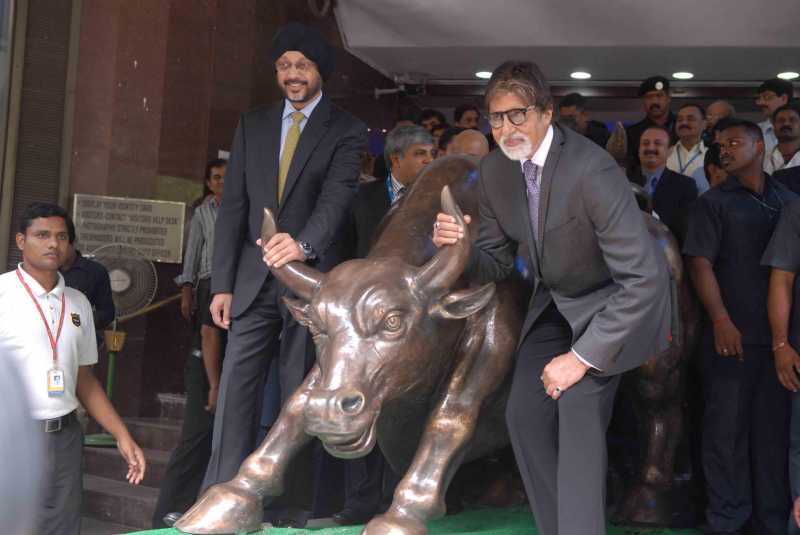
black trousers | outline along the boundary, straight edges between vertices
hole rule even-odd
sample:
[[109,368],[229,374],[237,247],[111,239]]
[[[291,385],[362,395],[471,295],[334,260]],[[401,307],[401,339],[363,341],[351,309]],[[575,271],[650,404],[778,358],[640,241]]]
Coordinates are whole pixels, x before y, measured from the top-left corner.
[[706,517],[710,527],[719,531],[738,531],[750,518],[754,532],[760,535],[785,534],[790,507],[790,495],[788,481],[788,449],[789,439],[790,393],[779,383],[770,346],[745,345],[743,362],[731,357],[717,355],[713,345],[713,335],[707,332],[703,340],[703,368],[705,399],[703,443],[703,463],[709,502]]
[[39,513],[37,535],[79,535],[81,526],[82,486],[82,461],[83,433],[79,423],[74,420],[58,432],[44,433],[42,424],[40,429],[44,436],[45,463],[41,474],[42,480],[42,505]]
[[571,328],[552,304],[537,321],[518,349],[511,391],[506,410],[506,418],[512,445],[540,535],[602,535],[606,533],[605,510],[607,455],[606,446],[606,432],[612,413],[614,397],[619,383],[619,376],[603,377],[588,375],[563,393],[557,402],[548,396],[540,379],[544,368],[552,359],[570,350]]
[[383,497],[383,482],[385,470],[389,469],[384,457],[377,444],[372,452],[363,458],[344,461],[345,497],[344,508],[359,514],[371,515],[377,513],[381,506]]
[[[314,360],[313,344],[306,328],[296,322],[280,298],[289,294],[274,278],[269,277],[252,304],[244,313],[231,320],[214,424],[211,456],[202,486],[204,489],[214,484],[230,480],[235,476],[242,462],[256,447],[255,441],[259,423],[259,390],[263,385],[263,379],[272,358],[279,358],[278,369],[283,402],[301,385]],[[311,495],[310,488],[311,474],[310,447],[292,463],[289,473],[295,476],[287,479],[284,499],[303,509],[310,509]],[[269,351],[269,347],[276,347],[280,336],[279,354]]]
[[171,454],[161,486],[152,521],[153,529],[168,527],[163,522],[163,517],[170,512],[184,512],[196,501],[210,457],[214,416],[204,409],[208,401],[209,384],[202,359],[190,354],[186,359],[185,370],[186,404],[180,441]]

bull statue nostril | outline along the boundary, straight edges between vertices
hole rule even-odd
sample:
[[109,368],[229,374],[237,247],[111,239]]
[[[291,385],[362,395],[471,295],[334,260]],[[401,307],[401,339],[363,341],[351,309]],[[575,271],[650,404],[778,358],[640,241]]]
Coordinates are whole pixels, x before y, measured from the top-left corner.
[[357,414],[361,411],[364,405],[364,396],[359,393],[356,394],[348,395],[341,398],[339,402],[339,407],[344,413],[352,415]]

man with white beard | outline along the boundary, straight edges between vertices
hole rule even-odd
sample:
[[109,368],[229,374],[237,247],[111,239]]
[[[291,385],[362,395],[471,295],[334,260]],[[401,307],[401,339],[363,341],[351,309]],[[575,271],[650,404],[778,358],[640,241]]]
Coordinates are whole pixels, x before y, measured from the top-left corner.
[[[513,380],[506,411],[509,434],[539,531],[543,535],[605,535],[606,432],[621,375],[667,347],[671,315],[669,279],[663,254],[655,249],[627,179],[611,156],[592,141],[552,122],[553,104],[549,86],[536,65],[526,62],[508,61],[495,70],[487,86],[485,98],[492,135],[501,147],[482,159],[479,187],[479,235],[472,250],[468,271],[482,281],[500,280],[512,274],[517,254],[528,254],[535,285],[520,335]],[[451,216],[438,213],[432,236],[438,248],[465,238],[466,230]]]

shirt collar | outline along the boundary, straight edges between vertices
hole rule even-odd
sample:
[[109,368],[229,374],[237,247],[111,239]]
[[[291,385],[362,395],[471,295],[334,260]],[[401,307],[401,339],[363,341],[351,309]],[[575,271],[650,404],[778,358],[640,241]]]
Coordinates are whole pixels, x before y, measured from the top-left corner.
[[[545,136],[536,151],[530,159],[531,161],[541,169],[543,169],[554,138],[554,133],[553,126],[549,125]],[[523,166],[526,160],[520,160],[520,165]]]
[[[749,191],[751,191],[742,184],[735,175],[730,175],[723,183],[719,185],[719,188],[726,191],[734,191],[738,189],[743,189]],[[765,192],[770,188],[774,187],[772,182],[772,178],[770,174],[765,173],[765,179],[764,190]]]
[[691,154],[698,150],[701,152],[706,149],[701,137],[701,140],[696,144],[689,149],[686,149],[680,140],[675,144],[677,150],[681,150],[687,154]]
[[394,177],[392,173],[390,173],[390,179],[392,190],[394,197],[395,201],[397,201],[402,190],[404,190],[406,186],[401,183]]
[[65,281],[61,273],[57,271],[58,277],[58,281],[55,287],[48,293],[32,276],[28,274],[22,266],[22,263],[18,263],[18,270],[26,284],[29,286],[33,294],[38,297],[44,297],[50,294],[59,299],[65,288]]
[[301,110],[297,110],[289,100],[285,98],[285,103],[282,118],[284,120],[288,119],[292,113],[296,111],[300,111],[305,116],[306,120],[309,119],[314,110],[319,103],[322,97],[322,91],[315,99],[314,99],[306,104]]
[[662,166],[653,171],[647,171],[643,169],[642,172],[645,177],[649,179],[654,178],[652,177],[657,177],[660,179],[666,167]]
[[758,124],[758,125],[762,130],[765,134],[769,132],[773,131],[773,126],[771,120],[767,119],[765,119],[765,120]]

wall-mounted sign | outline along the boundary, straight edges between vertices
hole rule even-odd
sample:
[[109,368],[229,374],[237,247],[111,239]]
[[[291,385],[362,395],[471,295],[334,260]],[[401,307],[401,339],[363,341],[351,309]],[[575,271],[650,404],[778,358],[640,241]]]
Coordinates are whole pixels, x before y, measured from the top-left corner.
[[76,194],[74,201],[74,219],[76,230],[78,248],[85,253],[89,253],[101,246],[111,244],[122,244],[132,246],[139,250],[149,259],[157,262],[178,263],[182,262],[183,231],[184,225],[185,203],[176,202]]

